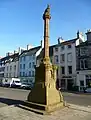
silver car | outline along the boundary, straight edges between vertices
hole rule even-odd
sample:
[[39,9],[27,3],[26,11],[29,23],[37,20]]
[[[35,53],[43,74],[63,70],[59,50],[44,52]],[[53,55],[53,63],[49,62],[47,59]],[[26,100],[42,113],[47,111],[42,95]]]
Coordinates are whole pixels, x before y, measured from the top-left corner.
[[91,93],[91,88],[86,88],[84,92],[89,93]]

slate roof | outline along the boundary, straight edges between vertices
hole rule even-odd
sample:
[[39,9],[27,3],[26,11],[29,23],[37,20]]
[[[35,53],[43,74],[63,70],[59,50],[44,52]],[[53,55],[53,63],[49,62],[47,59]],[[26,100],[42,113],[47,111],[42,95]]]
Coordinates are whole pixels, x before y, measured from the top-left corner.
[[83,46],[91,46],[91,43],[86,40],[85,42],[79,43],[81,44],[75,47],[77,48]]
[[[51,46],[49,48],[49,56],[52,57],[53,55],[53,48],[55,45]],[[38,59],[42,58],[44,54],[44,47],[37,58]]]
[[3,61],[5,65],[6,62],[9,62],[10,59],[12,59],[12,62],[20,60],[19,59],[19,53],[14,53],[16,54],[13,54],[9,56],[4,57],[0,59],[0,61],[1,65]]
[[26,56],[30,56],[34,54],[36,54],[36,53],[41,47],[42,46],[38,46],[33,48],[32,48],[28,50],[23,51],[20,55],[20,57]]
[[78,38],[73,39],[69,40],[68,40],[61,43],[58,45],[66,45],[71,43],[75,43]]
[[75,43],[78,38],[74,38],[74,39],[69,40],[56,44],[52,46],[54,47],[58,46],[56,47],[63,45],[67,45],[73,43]]

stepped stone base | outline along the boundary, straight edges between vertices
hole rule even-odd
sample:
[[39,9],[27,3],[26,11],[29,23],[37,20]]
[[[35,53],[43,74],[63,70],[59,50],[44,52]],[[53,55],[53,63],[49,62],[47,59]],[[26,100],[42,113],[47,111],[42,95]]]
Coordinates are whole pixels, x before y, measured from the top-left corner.
[[[39,67],[36,67],[35,79],[35,83],[34,87],[29,94],[27,99],[26,106],[27,106],[36,110],[40,110],[44,111],[48,113],[55,110],[60,108],[64,106],[63,96],[62,96],[61,92],[59,92],[56,88],[56,71],[57,67],[52,65],[53,64],[47,63],[46,65],[46,61],[45,63],[41,63]],[[47,81],[46,79],[47,77]]]
[[46,105],[38,104],[26,101],[25,101],[24,105],[20,105],[18,106],[24,109],[29,110],[36,113],[44,115],[45,114],[49,114],[54,111],[64,107],[63,102],[58,103],[53,105],[47,105],[49,106]]

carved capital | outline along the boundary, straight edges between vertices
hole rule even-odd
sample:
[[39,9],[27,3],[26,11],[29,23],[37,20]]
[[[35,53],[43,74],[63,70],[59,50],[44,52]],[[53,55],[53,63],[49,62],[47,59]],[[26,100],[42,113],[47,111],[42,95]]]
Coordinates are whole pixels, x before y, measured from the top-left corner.
[[44,21],[46,18],[51,19],[50,12],[50,6],[48,5],[44,12],[43,17]]

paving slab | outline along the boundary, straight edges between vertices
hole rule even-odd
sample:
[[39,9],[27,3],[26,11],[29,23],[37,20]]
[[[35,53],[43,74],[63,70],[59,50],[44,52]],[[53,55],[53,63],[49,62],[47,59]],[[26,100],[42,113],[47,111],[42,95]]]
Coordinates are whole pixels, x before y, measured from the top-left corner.
[[33,112],[25,110],[13,105],[9,106],[7,106],[0,108],[0,120],[74,120],[72,119],[77,120],[91,120],[91,107],[87,107],[70,104],[69,107],[66,107],[51,113],[50,115],[43,115],[37,114]]

